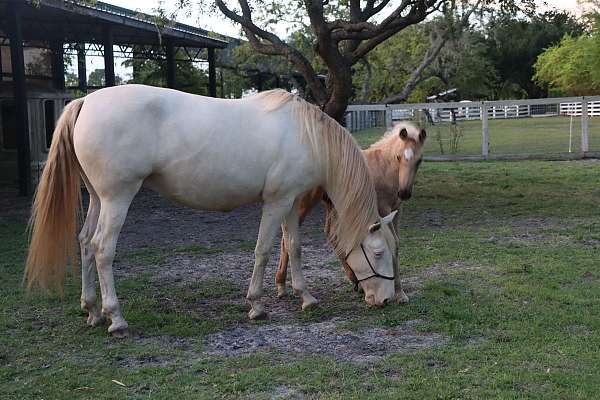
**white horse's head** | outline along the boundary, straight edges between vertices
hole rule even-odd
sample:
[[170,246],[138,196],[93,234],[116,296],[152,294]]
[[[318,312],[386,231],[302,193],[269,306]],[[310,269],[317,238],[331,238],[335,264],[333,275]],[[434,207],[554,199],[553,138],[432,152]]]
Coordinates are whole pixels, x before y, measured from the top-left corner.
[[346,260],[348,269],[349,267],[356,283],[360,284],[365,294],[365,301],[370,305],[381,306],[391,302],[394,298],[395,294],[393,259],[394,252],[396,251],[395,244],[389,225],[395,217],[397,210],[370,226],[367,236],[360,244],[351,251]]

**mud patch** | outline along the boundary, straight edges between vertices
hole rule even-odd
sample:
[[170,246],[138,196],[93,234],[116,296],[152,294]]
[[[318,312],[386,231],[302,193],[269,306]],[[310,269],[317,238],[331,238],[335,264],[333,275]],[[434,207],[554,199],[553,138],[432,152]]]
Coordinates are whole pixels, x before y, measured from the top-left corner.
[[222,331],[208,336],[205,349],[208,354],[232,356],[257,352],[274,350],[286,354],[302,354],[331,356],[340,361],[346,361],[358,363],[367,363],[376,362],[388,354],[395,353],[407,353],[442,345],[448,342],[448,338],[438,334],[424,334],[416,332],[414,328],[422,322],[418,320],[408,321],[401,325],[390,328],[371,328],[358,331],[340,330],[338,326],[342,320],[338,319],[333,319],[328,321],[302,325],[255,325],[236,327],[226,331]]

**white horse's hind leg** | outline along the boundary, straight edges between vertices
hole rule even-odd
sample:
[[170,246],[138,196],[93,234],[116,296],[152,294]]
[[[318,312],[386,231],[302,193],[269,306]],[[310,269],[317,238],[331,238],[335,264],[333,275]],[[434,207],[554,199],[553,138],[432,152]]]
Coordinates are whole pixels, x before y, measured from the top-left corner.
[[286,217],[282,227],[288,252],[292,278],[292,286],[295,294],[301,296],[302,300],[302,309],[304,310],[318,304],[318,300],[311,295],[307,289],[304,277],[302,273],[300,237],[299,230],[299,223],[298,204],[296,203],[290,212]]
[[82,281],[81,308],[88,312],[87,324],[91,326],[97,326],[101,321],[101,314],[96,303],[96,283],[94,265],[94,251],[91,244],[92,238],[96,230],[100,209],[100,201],[90,184],[86,181],[86,185],[90,196],[90,200],[86,219],[79,236],[81,252],[82,268]]
[[102,297],[102,313],[108,317],[112,322],[107,331],[116,336],[120,336],[126,334],[128,325],[121,313],[114,283],[113,268],[112,268],[118,236],[125,220],[131,201],[139,189],[141,183],[127,193],[120,193],[118,197],[104,198],[101,197],[101,206],[99,220],[97,228],[92,240],[92,245],[95,250],[95,257],[99,278]]
[[287,215],[294,201],[285,199],[270,203],[264,203],[263,208],[258,237],[255,250],[255,262],[250,285],[246,297],[251,307],[249,314],[250,319],[255,319],[264,318],[266,314],[264,307],[260,300],[263,294],[264,271],[273,247],[273,243],[278,230],[282,223],[284,216]]

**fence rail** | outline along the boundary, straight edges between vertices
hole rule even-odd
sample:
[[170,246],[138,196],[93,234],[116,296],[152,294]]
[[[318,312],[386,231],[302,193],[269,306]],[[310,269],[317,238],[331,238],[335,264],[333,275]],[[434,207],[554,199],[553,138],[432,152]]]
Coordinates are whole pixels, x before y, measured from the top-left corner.
[[[389,127],[398,121],[411,120],[434,129],[437,133],[436,139],[439,144],[439,156],[446,158],[454,156],[493,158],[504,156],[513,158],[530,150],[535,153],[572,154],[577,143],[580,156],[590,155],[590,134],[589,129],[591,117],[600,117],[600,96],[574,97],[499,101],[435,103],[350,105],[346,110],[345,125],[352,132],[366,131],[375,128]],[[457,148],[452,149],[454,155],[444,150],[444,141],[458,143],[460,138],[445,138],[439,132],[442,128],[453,132],[452,136],[461,135],[462,125],[469,131],[470,150],[466,153]],[[479,129],[479,150],[474,154],[474,132]],[[594,152],[600,152],[600,131],[594,138]],[[501,136],[500,128],[511,131],[511,135]],[[547,141],[554,143],[551,147],[539,142]],[[523,148],[519,147],[519,141],[523,141]],[[548,130],[545,137],[543,129]],[[502,125],[501,120],[507,121]],[[490,128],[493,132],[490,137]]]

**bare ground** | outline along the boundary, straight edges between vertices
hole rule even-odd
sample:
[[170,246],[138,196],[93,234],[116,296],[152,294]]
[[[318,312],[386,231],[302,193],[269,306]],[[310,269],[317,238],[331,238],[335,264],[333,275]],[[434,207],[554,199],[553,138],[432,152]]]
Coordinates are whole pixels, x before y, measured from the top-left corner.
[[[228,213],[199,211],[174,205],[149,191],[142,191],[135,199],[120,238],[118,252],[125,254],[135,251],[141,247],[171,251],[167,256],[160,259],[160,266],[150,267],[129,262],[125,256],[115,268],[115,274],[130,277],[144,271],[153,273],[151,280],[163,284],[183,285],[208,279],[224,279],[233,281],[245,290],[249,284],[254,259],[253,246],[257,235],[261,209],[259,205],[246,206]],[[354,331],[342,328],[349,315],[336,315],[324,321],[308,322],[299,320],[300,300],[291,295],[279,300],[275,297],[274,280],[279,251],[279,236],[265,272],[265,301],[270,320],[264,324],[241,321],[228,329],[209,335],[202,350],[209,354],[227,356],[274,350],[286,354],[314,354],[329,355],[340,360],[358,362],[373,362],[390,352],[409,352],[444,344],[448,339],[434,333],[421,334],[414,329],[421,321],[409,321],[402,325],[387,329],[377,328],[365,328]],[[328,303],[335,302],[335,296],[347,292],[349,285],[322,233],[323,221],[323,209],[319,206],[305,221],[302,228],[302,246],[303,270],[309,287],[315,296],[321,300],[321,307],[328,307]],[[172,251],[178,248],[188,248],[193,245],[215,250],[209,254],[198,254]],[[238,298],[212,299],[207,302],[231,302],[242,306],[245,293],[241,291]],[[420,287],[420,278],[406,278],[409,292]],[[353,294],[357,307],[365,307],[361,295]],[[206,301],[202,301],[203,306],[210,308]],[[140,360],[152,363],[160,360]]]
[[[218,279],[230,281],[240,288],[240,292],[223,298],[200,299],[191,306],[211,310],[228,303],[244,308],[245,291],[250,280],[254,258],[253,249],[257,234],[261,210],[259,205],[246,206],[228,213],[199,211],[175,205],[148,190],[142,190],[133,202],[119,240],[114,270],[117,280],[150,273],[150,281],[159,287],[188,286],[192,283]],[[436,333],[422,333],[415,329],[421,321],[409,321],[391,328],[364,327],[352,329],[347,322],[354,317],[351,312],[344,315],[330,314],[309,323],[301,318],[300,300],[291,295],[279,300],[275,295],[274,279],[279,250],[279,236],[265,273],[265,303],[270,317],[266,323],[258,324],[245,319],[229,325],[226,329],[209,335],[204,343],[198,344],[190,339],[167,336],[149,338],[138,332],[134,333],[132,340],[191,352],[192,359],[208,355],[231,356],[266,351],[274,351],[285,354],[311,354],[328,355],[340,360],[355,362],[373,362],[392,352],[410,352],[445,344],[448,339]],[[362,311],[366,306],[360,294],[349,291],[350,284],[341,270],[322,232],[323,209],[319,206],[306,220],[302,228],[302,245],[303,269],[309,287],[325,309],[335,304],[337,296],[353,296],[353,306]],[[5,202],[11,206],[0,211],[0,218],[24,220],[29,212],[27,201],[17,202],[13,196]],[[431,266],[423,276],[404,278],[407,293],[413,294],[421,288],[424,279],[439,276],[446,266]],[[168,364],[173,360],[157,355],[121,361],[131,367]],[[155,256],[134,257],[148,253]],[[456,266],[460,268],[475,268],[472,266]]]

